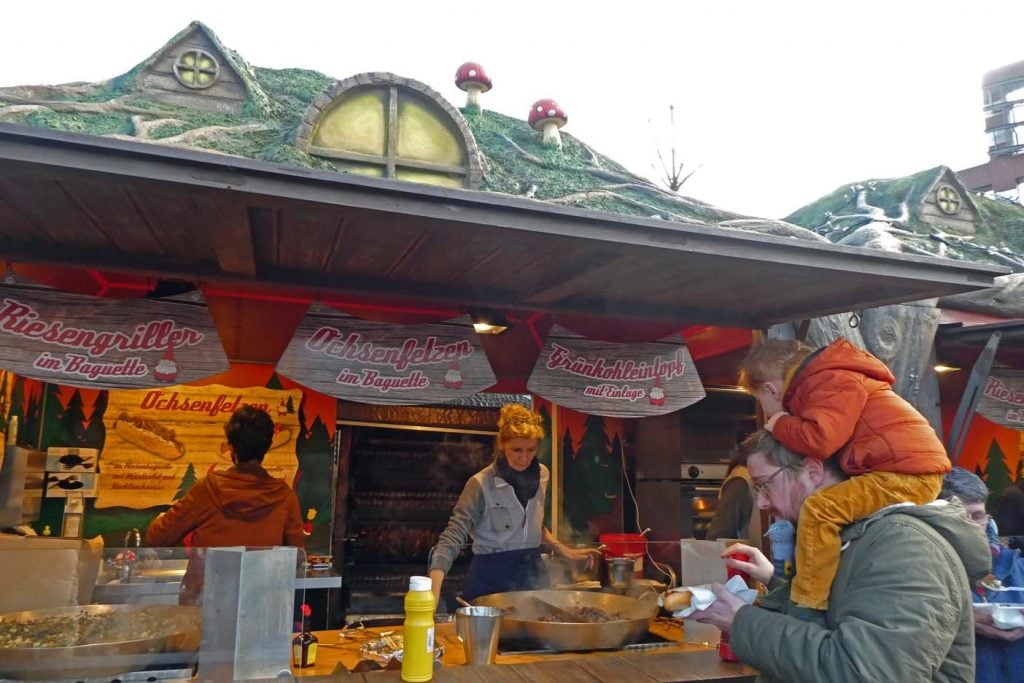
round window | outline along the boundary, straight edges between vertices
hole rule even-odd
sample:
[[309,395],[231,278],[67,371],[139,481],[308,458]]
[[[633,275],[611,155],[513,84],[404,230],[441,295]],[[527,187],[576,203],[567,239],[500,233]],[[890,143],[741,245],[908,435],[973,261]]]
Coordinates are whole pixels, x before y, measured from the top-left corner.
[[957,190],[948,185],[943,185],[938,188],[936,196],[937,205],[942,212],[948,215],[953,215],[959,212],[962,204],[962,200]]
[[186,87],[194,89],[202,89],[209,88],[218,80],[220,73],[220,67],[217,61],[212,55],[201,49],[191,49],[179,55],[173,65],[173,73],[178,82]]

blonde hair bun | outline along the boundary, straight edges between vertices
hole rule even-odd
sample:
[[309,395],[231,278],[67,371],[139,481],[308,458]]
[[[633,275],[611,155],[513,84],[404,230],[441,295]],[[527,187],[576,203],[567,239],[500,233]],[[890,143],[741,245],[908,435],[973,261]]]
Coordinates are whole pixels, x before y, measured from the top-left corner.
[[507,403],[501,407],[498,421],[499,439],[505,441],[515,438],[540,439],[544,438],[545,434],[542,424],[542,417],[521,404],[515,403]]

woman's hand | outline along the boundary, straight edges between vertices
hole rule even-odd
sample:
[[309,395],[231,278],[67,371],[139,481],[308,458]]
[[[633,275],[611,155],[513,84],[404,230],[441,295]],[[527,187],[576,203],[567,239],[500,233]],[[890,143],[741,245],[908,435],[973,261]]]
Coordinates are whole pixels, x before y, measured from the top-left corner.
[[429,578],[431,579],[432,587],[432,591],[434,595],[435,603],[435,608],[440,605],[440,595],[441,589],[445,576],[445,572],[439,569],[434,569],[429,572]]
[[[721,555],[726,561],[728,567],[744,572],[754,580],[767,585],[770,581],[774,573],[774,565],[763,553],[760,549],[741,543],[736,543],[728,547]],[[731,556],[737,553],[744,554],[750,557],[750,561],[735,560]]]
[[561,555],[566,559],[572,562],[578,566],[582,565],[586,571],[593,570],[596,566],[596,559],[597,553],[591,550],[570,548],[562,546],[563,549]]

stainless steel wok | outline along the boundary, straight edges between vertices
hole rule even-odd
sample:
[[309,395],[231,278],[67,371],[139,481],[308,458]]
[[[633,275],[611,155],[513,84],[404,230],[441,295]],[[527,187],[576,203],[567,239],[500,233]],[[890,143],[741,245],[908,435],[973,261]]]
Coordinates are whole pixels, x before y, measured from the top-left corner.
[[172,605],[90,605],[25,611],[0,615],[0,633],[14,634],[17,623],[33,622],[28,630],[51,633],[69,631],[73,640],[83,640],[74,636],[75,627],[91,617],[105,619],[103,634],[84,637],[87,642],[68,646],[0,646],[0,678],[27,679],[57,679],[94,677],[135,671],[155,663],[180,664],[194,661],[200,638],[201,613],[197,608]]
[[[493,594],[477,598],[472,604],[496,607],[506,610],[501,627],[501,639],[535,642],[544,648],[566,651],[616,649],[639,640],[647,633],[651,621],[657,613],[656,594],[649,601],[614,594],[564,590],[537,590]],[[603,623],[575,623],[537,620],[545,614],[539,600],[569,611],[581,608],[596,608],[623,618]]]

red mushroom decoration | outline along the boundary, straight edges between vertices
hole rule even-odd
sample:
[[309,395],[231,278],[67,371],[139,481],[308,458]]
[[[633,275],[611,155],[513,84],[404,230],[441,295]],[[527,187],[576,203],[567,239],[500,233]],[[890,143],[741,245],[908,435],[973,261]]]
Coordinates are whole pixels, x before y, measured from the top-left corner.
[[492,88],[492,81],[481,66],[475,62],[466,62],[458,68],[455,82],[456,86],[467,93],[466,107],[479,107],[479,94],[488,91]]
[[532,128],[539,131],[543,131],[543,144],[561,148],[562,146],[559,129],[567,123],[567,116],[553,99],[542,99],[534,103],[531,108],[528,121]]

